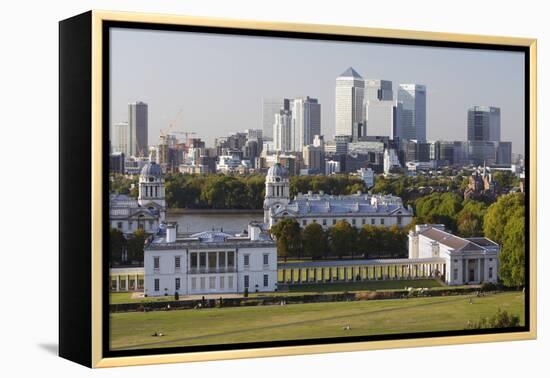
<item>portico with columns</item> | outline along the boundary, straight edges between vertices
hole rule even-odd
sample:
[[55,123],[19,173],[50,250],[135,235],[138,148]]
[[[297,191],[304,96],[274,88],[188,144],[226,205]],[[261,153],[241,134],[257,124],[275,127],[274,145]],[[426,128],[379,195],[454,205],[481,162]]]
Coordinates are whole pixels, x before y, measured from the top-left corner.
[[295,284],[318,283],[370,281],[385,280],[400,280],[423,279],[444,277],[446,273],[446,260],[437,256],[432,258],[412,259],[387,259],[353,260],[317,261],[278,263],[278,282],[282,284]]

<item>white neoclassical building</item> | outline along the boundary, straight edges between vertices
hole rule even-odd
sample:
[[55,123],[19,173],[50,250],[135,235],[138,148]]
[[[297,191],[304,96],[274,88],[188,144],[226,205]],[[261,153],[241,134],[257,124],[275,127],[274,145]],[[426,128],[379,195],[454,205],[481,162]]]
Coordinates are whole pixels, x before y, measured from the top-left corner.
[[366,224],[389,227],[393,225],[406,226],[412,221],[413,215],[412,208],[404,207],[401,198],[390,195],[373,195],[359,192],[355,194],[338,196],[326,194],[322,192],[318,193],[309,192],[305,194],[300,194],[290,199],[290,185],[287,171],[277,162],[269,170],[266,177],[266,183],[264,205],[264,222],[269,228],[284,218],[295,218],[303,228],[311,223],[318,223],[325,229],[336,224],[340,220],[345,220],[352,225],[359,228]]
[[277,290],[277,252],[275,243],[259,224],[249,224],[248,233],[233,235],[218,231],[207,231],[187,236],[176,235],[176,225],[168,224],[164,234],[157,234],[151,243],[145,248],[144,257],[145,287],[143,293],[147,296],[179,295],[236,293],[243,293],[247,288],[249,292],[268,292]]
[[126,195],[116,194],[110,195],[110,224],[112,228],[118,229],[125,234],[130,234],[139,229],[142,229],[148,233],[154,233],[158,231],[160,225],[165,219],[166,206],[165,199],[165,190],[164,179],[161,168],[157,163],[148,163],[142,168],[139,179],[139,192],[137,200]]
[[498,270],[498,256],[500,249],[498,244],[484,237],[462,238],[444,231],[444,225],[418,225],[409,232],[409,259],[416,260],[420,259],[443,258],[445,262],[443,274],[445,282],[450,285],[475,284],[486,282],[497,282]]

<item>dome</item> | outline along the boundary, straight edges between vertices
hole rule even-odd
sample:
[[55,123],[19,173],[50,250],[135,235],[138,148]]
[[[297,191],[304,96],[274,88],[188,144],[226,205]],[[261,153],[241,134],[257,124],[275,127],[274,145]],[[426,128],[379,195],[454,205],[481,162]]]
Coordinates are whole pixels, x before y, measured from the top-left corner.
[[156,163],[155,162],[151,162],[144,165],[141,171],[141,176],[160,178],[162,177],[162,170],[160,166]]
[[280,163],[277,163],[270,167],[267,174],[267,177],[279,177],[286,178],[287,176],[287,170],[283,167],[282,167]]

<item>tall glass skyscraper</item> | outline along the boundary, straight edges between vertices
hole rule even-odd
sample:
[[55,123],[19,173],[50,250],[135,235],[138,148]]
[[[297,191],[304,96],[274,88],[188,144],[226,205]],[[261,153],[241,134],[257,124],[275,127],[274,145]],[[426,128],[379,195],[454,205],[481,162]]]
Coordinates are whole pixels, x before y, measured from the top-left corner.
[[500,141],[500,117],[500,108],[496,107],[482,106],[475,106],[468,109],[468,122],[467,137],[468,141]]
[[416,84],[400,84],[399,86],[397,102],[402,103],[401,115],[401,119],[398,126],[401,129],[395,134],[400,135],[404,139],[413,140],[417,140],[422,142],[426,141],[426,88],[424,85]]
[[128,106],[129,144],[130,155],[135,156],[148,156],[148,104],[139,101],[134,103],[130,103]]
[[362,77],[350,66],[346,71],[341,74],[336,80],[335,125],[335,131],[336,135],[353,135],[354,126],[360,123],[364,125],[363,112],[363,108],[365,83]]

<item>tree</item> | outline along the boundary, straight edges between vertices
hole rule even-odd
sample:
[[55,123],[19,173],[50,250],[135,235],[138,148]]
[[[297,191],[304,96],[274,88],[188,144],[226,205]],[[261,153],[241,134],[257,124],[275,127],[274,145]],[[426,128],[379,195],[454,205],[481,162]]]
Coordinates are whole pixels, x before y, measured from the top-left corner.
[[485,236],[501,245],[504,240],[504,230],[508,222],[517,210],[519,208],[524,206],[524,195],[521,193],[513,193],[511,194],[505,195],[498,198],[497,202],[493,203],[488,209],[485,215],[483,223],[483,228]]
[[317,259],[321,257],[326,257],[327,244],[325,231],[323,230],[322,226],[317,223],[311,223],[303,229],[302,236],[303,251],[305,256],[311,257],[313,259]]
[[501,251],[499,255],[499,276],[505,286],[523,286],[525,279],[525,217],[524,196],[520,193],[514,193],[499,197],[497,201],[489,207],[484,218],[484,223],[483,227],[485,236],[501,245]]
[[130,236],[127,242],[128,261],[135,261],[143,263],[144,259],[144,248],[145,242],[148,236],[143,229],[138,229]]
[[340,220],[333,226],[329,230],[329,236],[331,248],[332,253],[340,258],[349,253],[353,258],[355,253],[356,245],[356,231],[355,227],[351,226],[348,222],[344,220]]
[[500,263],[499,270],[499,275],[504,285],[511,287],[519,287],[525,285],[525,219],[524,208],[518,208],[506,225],[504,231],[504,239],[499,258]]
[[270,233],[276,238],[277,252],[279,257],[283,257],[285,262],[289,256],[294,257],[298,255],[301,249],[301,238],[300,227],[297,221],[291,218],[287,218],[282,220],[270,228]]
[[458,234],[463,237],[473,237],[483,235],[483,219],[487,210],[487,206],[482,202],[471,200],[465,202],[464,206],[457,216],[457,224]]
[[370,258],[373,253],[378,251],[376,244],[377,243],[376,238],[377,238],[376,231],[376,227],[366,224],[361,229],[358,234],[358,239],[357,243],[358,251],[362,254],[364,258]]
[[456,220],[457,215],[462,209],[462,198],[455,193],[448,192],[442,194],[438,193],[434,193],[424,197],[419,198],[415,203],[416,209],[416,213],[419,223],[441,223],[454,232],[456,232],[457,227]]
[[508,171],[498,171],[494,173],[493,172],[492,178],[495,183],[496,181],[497,187],[501,190],[509,190],[513,187],[516,182],[516,178],[514,174],[512,172]]
[[110,264],[122,262],[123,253],[126,246],[126,239],[121,231],[115,228],[111,228],[109,235],[109,246]]

